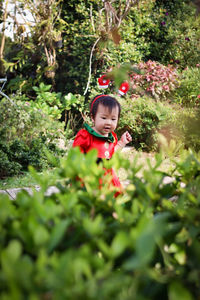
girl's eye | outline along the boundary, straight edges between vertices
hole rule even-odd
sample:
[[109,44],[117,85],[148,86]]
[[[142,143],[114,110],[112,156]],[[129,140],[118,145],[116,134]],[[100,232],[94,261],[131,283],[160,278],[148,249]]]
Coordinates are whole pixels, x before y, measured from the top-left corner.
[[112,121],[115,121],[117,119],[112,119]]

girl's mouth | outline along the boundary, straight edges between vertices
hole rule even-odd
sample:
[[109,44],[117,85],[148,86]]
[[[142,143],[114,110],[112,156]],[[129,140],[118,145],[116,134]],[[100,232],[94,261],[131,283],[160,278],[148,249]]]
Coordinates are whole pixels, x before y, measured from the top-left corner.
[[104,127],[105,132],[106,131],[110,131],[110,127]]

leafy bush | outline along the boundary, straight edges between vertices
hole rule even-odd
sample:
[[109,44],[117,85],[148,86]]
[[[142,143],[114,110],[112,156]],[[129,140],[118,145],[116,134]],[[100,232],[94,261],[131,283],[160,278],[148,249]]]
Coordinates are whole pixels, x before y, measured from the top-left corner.
[[199,109],[191,109],[185,108],[178,111],[175,111],[175,113],[171,119],[171,123],[176,129],[179,133],[179,140],[184,144],[185,148],[190,148],[197,152],[200,151],[200,130],[199,132],[200,124],[200,113]]
[[31,108],[35,110],[35,109],[40,110],[46,115],[55,120],[64,120],[66,132],[67,136],[70,137],[74,128],[76,128],[80,121],[80,116],[84,109],[85,104],[84,103],[85,98],[80,95],[76,95],[69,93],[63,96],[60,92],[58,93],[50,91],[52,85],[45,85],[44,83],[40,83],[39,87],[33,87],[33,88],[37,95],[36,99],[33,101],[29,101]]
[[161,99],[166,98],[167,94],[170,94],[178,85],[178,75],[176,71],[173,66],[168,65],[167,67],[157,62],[149,60],[150,61],[139,63],[136,67],[141,70],[141,74],[133,72],[130,73],[130,81],[133,89],[135,90],[134,93],[135,96],[147,93],[153,97],[157,99]]
[[[112,65],[125,62],[137,63],[142,60],[146,61],[150,59],[165,64],[174,63],[184,69],[187,65],[194,66],[199,62],[199,18],[195,14],[195,8],[186,0],[182,0],[164,1],[161,0],[157,1],[140,1],[139,6],[135,5],[120,26],[119,33],[121,40],[117,46],[112,42],[111,34],[107,34],[96,46],[93,53],[92,64],[91,88],[96,87],[96,79],[101,73]],[[98,0],[88,1],[77,0],[63,3],[60,19],[63,29],[63,49],[56,49],[56,55],[58,67],[56,71],[54,90],[66,94],[70,92],[82,94],[86,87],[88,78],[89,69],[90,53],[95,42],[106,29],[102,25],[99,17],[98,10],[102,8]],[[47,61],[42,49],[41,43],[37,44],[38,38],[38,31],[33,29],[32,35],[25,40],[23,44],[16,41],[12,42],[12,49],[7,42],[5,52],[6,68],[10,68],[9,73],[9,81],[6,86],[8,94],[19,90],[28,95],[32,95],[32,87],[43,81],[47,84],[50,82],[43,75],[47,66]],[[117,2],[113,7],[119,7]]]
[[146,38],[150,40],[150,54],[146,57],[160,62],[164,64],[173,63],[179,67],[184,68],[187,66],[195,66],[199,61],[200,56],[198,39],[199,41],[199,24],[200,18],[197,16],[195,6],[191,5],[190,1],[180,0],[166,1],[160,0],[155,2],[151,14],[154,21],[155,25],[150,31]]
[[16,138],[5,148],[4,143],[6,142],[0,142],[1,153],[2,155],[0,159],[0,164],[1,168],[0,173],[0,178],[19,174],[20,172],[27,171],[29,165],[34,166],[37,170],[41,170],[45,168],[49,165],[46,157],[45,150],[46,148],[43,143],[42,139],[37,139],[31,141],[30,145],[27,145],[24,141],[20,141],[20,140]]
[[131,12],[127,17],[127,23],[124,24],[125,29],[122,33],[123,40],[127,41],[131,38],[130,42],[139,53],[137,63],[141,60],[146,61],[150,60],[157,61],[165,65],[172,64],[172,63],[184,69],[187,65],[194,66],[199,62],[199,22],[200,18],[196,14],[195,8],[188,0],[180,0],[166,1],[161,0],[157,1],[141,1],[139,7],[134,7]]
[[[3,178],[8,176],[12,176],[16,174],[19,174],[22,168],[20,164],[16,162],[12,161],[10,161],[8,154],[10,151],[9,152],[9,147],[6,147],[7,152],[6,150],[5,152],[5,145],[2,143],[0,143],[0,164],[1,168],[0,173],[0,178]],[[2,151],[2,145],[4,149]]]
[[56,122],[40,111],[31,108],[28,102],[23,103],[19,101],[12,105],[9,101],[4,99],[0,103],[0,177],[3,177],[17,174],[27,169],[29,165],[33,165],[36,169],[40,170],[48,165],[47,158],[46,159],[45,148],[56,155],[62,154],[63,150],[58,148],[59,139],[65,140],[63,125],[61,122]]
[[[62,160],[59,169],[60,184],[56,182],[59,192],[50,196],[44,195],[48,185],[48,177],[37,178],[41,188],[41,192],[36,192],[31,196],[25,191],[18,194],[16,201],[10,201],[6,195],[0,195],[0,282],[0,294],[2,299],[24,299],[28,298],[37,299],[115,299],[120,300],[137,299],[162,300],[175,299],[198,299],[200,295],[200,245],[199,236],[200,232],[199,223],[200,205],[199,199],[200,189],[200,161],[192,154],[175,163],[176,175],[171,183],[165,184],[164,179],[166,174],[157,170],[163,159],[158,155],[155,167],[149,160],[149,170],[145,170],[142,179],[137,176],[138,166],[135,160],[130,167],[130,162],[115,157],[111,163],[115,167],[119,163],[128,170],[130,184],[127,188],[125,194],[116,199],[113,197],[114,193],[106,187],[106,181],[99,190],[99,179],[104,172],[101,165],[96,165],[96,153],[93,151],[84,156],[77,148],[70,151],[68,157]],[[85,187],[81,189],[80,182],[76,180],[77,176],[83,178]],[[37,177],[33,169],[31,173]],[[184,182],[184,187],[179,183]]]
[[36,93],[37,96],[35,100],[31,102],[32,107],[34,107],[38,109],[41,109],[45,114],[50,116],[55,119],[60,119],[61,117],[62,110],[64,109],[62,103],[62,97],[61,93],[57,93],[53,92],[50,91],[51,87],[51,85],[46,85],[42,82],[39,86],[40,87],[34,86],[33,89]]
[[120,100],[123,109],[122,110],[117,130],[118,134],[122,134],[126,130],[128,130],[132,136],[133,139],[132,144],[136,149],[140,149],[148,151],[156,150],[157,146],[157,130],[161,127],[163,123],[169,119],[171,114],[171,110],[169,106],[160,102],[154,102],[151,98],[143,97],[144,98],[130,99]]
[[174,92],[174,98],[175,102],[188,107],[188,106],[192,107],[199,106],[200,104],[200,65],[196,66],[198,67],[192,68],[187,68],[181,73],[180,78],[180,85]]
[[168,31],[169,38],[173,39],[173,43],[171,46],[171,60],[182,70],[187,67],[195,67],[199,63],[200,59],[200,47],[199,43],[200,35],[200,16],[196,14],[195,10],[192,6],[188,7],[188,5],[186,11],[187,16],[184,21],[179,18],[174,18],[174,23],[172,27],[171,25]]

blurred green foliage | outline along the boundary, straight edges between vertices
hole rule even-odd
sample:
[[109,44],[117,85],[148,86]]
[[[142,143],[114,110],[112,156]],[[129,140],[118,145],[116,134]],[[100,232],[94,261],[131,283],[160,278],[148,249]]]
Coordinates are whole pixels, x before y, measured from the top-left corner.
[[[151,300],[162,299],[198,299],[200,293],[199,274],[200,266],[199,217],[200,209],[199,205],[200,169],[199,157],[186,153],[182,155],[182,160],[174,161],[174,168],[170,174],[159,171],[159,167],[162,161],[162,155],[157,155],[155,165],[149,160],[149,169],[144,171],[141,179],[137,174],[139,167],[136,159],[131,163],[119,157],[113,157],[111,164],[116,167],[120,165],[127,170],[130,183],[123,195],[115,199],[114,194],[107,186],[104,178],[105,183],[99,190],[99,179],[104,172],[102,165],[96,165],[96,152],[92,151],[85,155],[77,148],[70,150],[68,156],[62,159],[58,167],[56,184],[60,192],[49,196],[45,195],[49,181],[48,176],[40,176],[31,168],[31,173],[37,180],[42,189],[31,196],[25,191],[18,194],[16,201],[10,201],[6,195],[0,195],[0,294],[2,299],[64,299],[117,299],[121,300],[136,299],[147,299]],[[84,188],[78,180],[77,176],[83,178]],[[165,180],[167,174],[171,179],[167,184]]]
[[197,66],[192,68],[193,67],[189,67],[182,71],[179,77],[180,79],[180,83],[179,88],[175,89],[173,97],[173,101],[180,104],[185,107],[194,107],[198,108],[200,105],[200,64],[198,65],[197,63]]
[[200,129],[199,131],[200,125],[200,114],[199,108],[193,109],[186,108],[182,108],[181,110],[175,112],[172,116],[171,120],[171,124],[176,128],[177,136],[177,137],[181,143],[182,142],[185,147],[186,148],[190,148],[199,153],[200,149]]
[[[199,42],[199,23],[200,17],[196,13],[195,7],[188,0],[152,1],[139,1],[138,5],[131,8],[130,12],[122,22],[120,27],[115,34],[115,39],[111,33],[105,33],[104,23],[105,17],[103,11],[100,18],[99,12],[103,4],[96,0],[61,1],[61,14],[59,18],[59,24],[55,23],[55,29],[62,27],[62,48],[56,48],[56,72],[54,80],[45,76],[47,69],[47,63],[43,48],[38,41],[38,31],[32,28],[32,35],[26,37],[23,42],[7,40],[5,50],[5,66],[7,70],[8,81],[4,89],[6,93],[12,95],[14,99],[30,104],[31,117],[34,111],[45,114],[50,121],[49,116],[64,122],[65,136],[70,140],[81,127],[84,120],[88,119],[88,112],[87,105],[91,97],[100,93],[97,84],[97,78],[103,73],[109,71],[113,77],[114,83],[110,90],[115,96],[117,87],[125,79],[131,83],[131,89],[127,96],[128,100],[123,106],[124,112],[120,121],[118,133],[127,128],[133,136],[133,145],[138,149],[149,151],[157,149],[157,131],[170,117],[170,110],[159,103],[159,100],[193,106],[198,107],[199,103],[199,66],[200,53]],[[192,139],[187,139],[189,129],[184,129],[182,133],[186,147],[198,149],[198,136],[191,134]],[[157,67],[162,71],[169,70],[172,65],[178,69],[181,82],[177,89],[176,80],[170,73],[157,72],[156,77],[152,76]],[[155,64],[155,69],[147,70],[145,74],[135,72],[132,66],[137,66],[142,62]],[[36,132],[42,127],[40,122],[32,122],[32,127],[28,126],[23,129],[19,129],[20,132]],[[91,57],[91,76],[89,88],[87,94],[82,96],[87,84],[89,73],[89,63]],[[48,120],[48,125],[43,125],[50,136],[45,141],[52,141],[51,136],[55,137]],[[134,94],[144,95],[144,99],[133,100]],[[181,128],[186,128],[182,120],[175,119],[175,124],[179,123]],[[8,151],[2,153],[2,161],[7,162]],[[132,72],[139,76],[133,80],[128,75]],[[18,120],[18,114],[12,117],[14,125]],[[135,94],[134,86],[136,82],[140,86]],[[24,139],[21,133],[20,138],[21,143],[27,143]],[[173,95],[168,93],[176,87]],[[42,27],[38,23],[35,29]],[[32,117],[27,118],[28,125]],[[91,56],[92,48],[95,44],[94,50]],[[152,101],[152,95],[157,102]],[[117,9],[117,2],[113,6]],[[117,37],[119,43],[114,42]]]

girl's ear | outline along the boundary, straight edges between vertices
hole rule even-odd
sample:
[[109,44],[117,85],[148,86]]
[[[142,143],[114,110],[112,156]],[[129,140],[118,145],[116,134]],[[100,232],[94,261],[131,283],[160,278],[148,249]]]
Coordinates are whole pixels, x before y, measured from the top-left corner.
[[91,113],[90,117],[93,123],[94,123],[94,118]]

